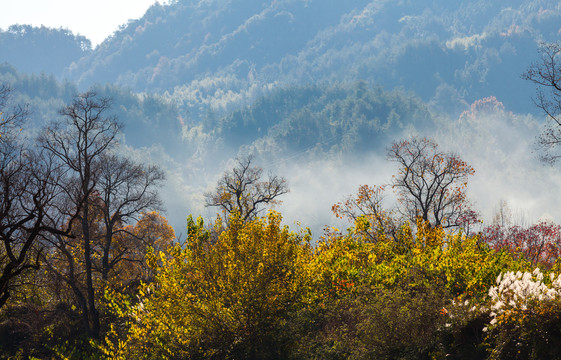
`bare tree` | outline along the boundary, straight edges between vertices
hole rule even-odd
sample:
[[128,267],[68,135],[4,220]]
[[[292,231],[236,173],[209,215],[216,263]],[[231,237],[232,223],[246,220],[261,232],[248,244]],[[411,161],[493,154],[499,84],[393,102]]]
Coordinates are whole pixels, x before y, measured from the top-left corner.
[[50,238],[51,251],[46,258],[50,270],[70,287],[81,310],[85,329],[91,337],[98,338],[100,330],[100,319],[96,301],[100,288],[109,277],[110,271],[121,261],[127,260],[128,247],[124,246],[116,252],[114,238],[119,232],[125,231],[122,226],[145,211],[160,210],[161,204],[156,190],[165,178],[163,172],[158,167],[140,165],[116,154],[118,135],[122,127],[113,116],[106,115],[111,106],[111,99],[97,96],[95,92],[88,92],[77,96],[59,112],[63,118],[44,129],[39,139],[43,148],[57,160],[64,171],[64,178],[59,185],[61,194],[58,204],[59,217],[58,224],[65,233]]
[[393,186],[397,191],[404,210],[411,219],[419,217],[435,226],[449,227],[458,226],[466,215],[470,213],[466,193],[467,181],[469,176],[474,174],[474,170],[455,154],[440,151],[437,144],[429,139],[421,138],[413,138],[409,140],[395,142],[392,147],[387,150],[387,156],[390,161],[398,162],[399,168],[398,174],[394,176]]
[[252,166],[253,156],[246,157],[237,159],[237,164],[232,170],[225,172],[219,181],[216,188],[213,192],[205,193],[206,206],[212,206],[221,208],[227,213],[237,212],[244,221],[250,220],[256,217],[261,210],[261,206],[270,204],[273,205],[280,202],[276,198],[289,192],[286,179],[269,173],[264,180],[263,168]]
[[72,238],[79,236],[72,227],[78,225],[81,240],[82,260],[85,268],[86,294],[84,295],[80,287],[76,284],[74,252],[70,251],[67,243],[68,237],[64,236],[58,236],[52,239],[58,250],[64,253],[70,264],[72,276],[65,277],[76,296],[81,307],[84,325],[89,335],[93,337],[99,336],[100,325],[98,311],[96,307],[92,257],[93,253],[92,246],[94,240],[91,231],[92,218],[94,213],[93,195],[99,180],[102,164],[103,155],[116,145],[116,139],[121,127],[114,118],[106,115],[111,105],[111,100],[107,98],[99,98],[95,92],[87,92],[74,98],[72,103],[62,108],[60,113],[63,117],[62,121],[56,122],[44,130],[39,139],[44,149],[58,159],[65,172],[65,178],[61,186],[65,200],[59,209],[61,214],[65,215],[65,225]]
[[34,149],[19,137],[19,128],[28,115],[27,108],[19,105],[9,106],[12,89],[6,85],[1,85],[0,90],[0,110],[2,117],[0,124],[0,308],[6,303],[13,291],[17,289],[19,277],[29,270],[35,270],[39,269],[40,239],[47,234],[59,233],[59,230],[52,226],[51,217],[57,192],[56,184],[61,176],[60,170],[51,157]]
[[111,104],[110,99],[102,98],[91,92],[79,95],[59,112],[63,118],[44,129],[38,140],[39,146],[32,146],[18,137],[21,122],[27,115],[27,108],[18,106],[8,109],[10,88],[0,85],[0,110],[3,114],[0,123],[0,307],[4,305],[18,285],[18,280],[27,270],[38,269],[41,259],[56,278],[69,287],[82,313],[84,328],[91,337],[99,337],[100,321],[96,302],[100,284],[109,278],[109,273],[120,261],[132,260],[131,252],[138,261],[138,249],[133,249],[124,239],[138,238],[144,236],[139,231],[119,237],[119,246],[115,246],[114,238],[126,230],[124,225],[149,211],[161,209],[161,202],[156,191],[164,179],[164,173],[157,167],[137,164],[112,152],[117,146],[117,137],[121,127],[113,117],[105,115]]
[[535,103],[537,107],[544,111],[550,121],[542,133],[537,140],[538,147],[542,150],[541,159],[546,162],[553,163],[557,161],[561,155],[556,151],[561,143],[561,43],[542,43],[539,48],[540,60],[532,64],[522,76],[523,79],[528,80],[537,85]]
[[116,254],[112,256],[113,240],[116,234],[127,231],[120,226],[146,211],[160,210],[162,206],[157,190],[165,178],[163,171],[157,166],[147,166],[135,163],[129,159],[112,154],[104,157],[98,185],[100,200],[100,210],[103,215],[103,239],[100,244],[102,262],[97,266],[103,280],[108,280],[109,272],[120,262],[138,260],[127,257],[133,249],[126,246],[121,246]]

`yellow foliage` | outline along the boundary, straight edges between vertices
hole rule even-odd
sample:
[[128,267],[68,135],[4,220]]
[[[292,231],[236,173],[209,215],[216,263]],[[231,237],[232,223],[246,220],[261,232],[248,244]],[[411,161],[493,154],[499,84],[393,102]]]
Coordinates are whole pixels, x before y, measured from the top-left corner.
[[138,358],[142,354],[150,353],[155,358],[186,358],[195,354],[208,358],[225,358],[233,352],[251,353],[259,343],[255,339],[269,335],[274,337],[273,329],[284,326],[286,314],[300,304],[308,291],[306,265],[311,255],[309,234],[292,232],[286,227],[281,227],[281,215],[271,211],[266,218],[260,218],[247,222],[234,215],[229,219],[227,228],[223,229],[215,242],[201,219],[188,218],[188,238],[184,247],[176,245],[169,251],[170,257],[157,252],[150,252],[146,260],[156,273],[154,283],[144,286],[137,305],[130,308],[127,334],[123,344],[107,341],[106,352],[118,357]]
[[340,286],[341,282],[351,282],[355,285],[390,287],[400,284],[414,287],[418,282],[429,283],[446,289],[454,296],[475,297],[484,297],[489,286],[503,269],[516,266],[516,261],[507,252],[496,252],[484,244],[480,244],[477,237],[469,237],[459,233],[447,233],[440,227],[434,227],[418,218],[415,233],[407,223],[402,226],[393,238],[379,237],[385,241],[368,242],[361,236],[365,221],[359,216],[354,227],[347,235],[335,234],[329,235],[319,243],[311,266],[315,275],[316,287],[324,289],[318,293],[339,296],[344,295],[350,288]]
[[[149,251],[146,262],[155,274],[154,281],[142,287],[136,305],[121,306],[120,317],[126,320],[125,326],[112,332],[103,350],[113,358],[260,358],[259,354],[283,353],[280,349],[287,345],[280,334],[286,334],[295,313],[320,313],[328,304],[360,295],[363,290],[371,291],[377,288],[409,290],[433,288],[453,298],[484,298],[490,285],[501,271],[518,265],[508,253],[496,252],[472,237],[457,233],[446,233],[441,227],[433,227],[419,220],[414,229],[406,223],[391,236],[378,237],[375,241],[368,241],[361,230],[351,229],[345,234],[335,231],[327,233],[314,249],[310,245],[310,234],[305,232],[295,233],[282,226],[280,214],[270,211],[267,217],[246,221],[234,214],[225,222],[217,221],[213,229],[205,228],[203,220],[189,217],[187,222],[188,236],[185,244],[172,246],[167,252]],[[359,217],[356,226],[364,226]]]

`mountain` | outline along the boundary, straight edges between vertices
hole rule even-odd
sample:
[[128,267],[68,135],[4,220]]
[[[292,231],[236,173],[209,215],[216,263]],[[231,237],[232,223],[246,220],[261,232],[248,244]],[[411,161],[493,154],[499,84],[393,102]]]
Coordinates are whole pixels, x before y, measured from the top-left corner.
[[46,50],[61,39],[45,39],[45,29],[28,29],[21,34],[14,29],[0,33],[0,38],[19,36],[17,43],[3,43],[4,52],[0,60],[9,62],[25,72],[41,70],[59,76],[62,62],[67,61],[60,77],[75,82],[82,91],[95,83],[111,83],[130,88],[134,91],[166,94],[197,118],[211,108],[229,111],[261,96],[271,88],[288,84],[304,84],[362,80],[391,89],[399,87],[416,92],[423,100],[447,111],[459,111],[465,104],[490,95],[496,96],[508,107],[517,111],[532,111],[532,103],[528,101],[533,89],[518,77],[534,59],[538,42],[557,40],[561,13],[556,0],[515,0],[507,4],[480,0],[448,1],[443,0],[421,1],[356,0],[351,2],[332,0],[279,0],[273,1],[241,0],[237,1],[217,0],[209,1],[177,0],[165,5],[156,3],[139,19],[129,21],[93,51],[82,38],[67,36],[67,43],[74,47],[73,51],[64,51],[66,58],[57,60],[55,66],[44,63],[45,57],[25,56],[38,62],[31,67],[7,54],[33,54],[40,39]]
[[[407,1],[361,0],[345,2],[335,0],[219,1],[201,1],[185,0],[151,7],[141,19],[129,22],[97,48],[66,69],[64,75],[84,88],[95,82],[113,82],[140,91],[168,92],[188,107],[199,106],[206,101],[215,106],[222,106],[229,100],[221,93],[230,90],[238,97],[255,100],[255,91],[286,83],[295,84],[363,80],[389,88],[401,87],[414,91],[425,101],[441,101],[443,89],[453,87],[460,98],[469,103],[486,96],[495,95],[517,111],[528,106],[528,86],[518,78],[533,59],[539,41],[557,40],[561,13],[555,0],[513,1],[506,4],[478,0],[466,1]],[[198,91],[207,95],[198,101],[192,99]]]
[[[182,134],[181,116],[179,109],[172,103],[155,94],[138,94],[124,88],[109,84],[92,86],[89,90],[95,92],[98,96],[111,98],[112,102],[111,115],[115,116],[125,127],[125,136],[122,140],[124,144],[137,148],[163,144],[166,151],[173,154],[177,153],[182,141]],[[60,82],[54,76],[43,73],[37,75],[18,72],[14,67],[5,64],[0,66],[0,84],[8,84],[13,90],[11,102],[15,104],[26,104],[30,109],[29,122],[24,125],[26,129],[34,133],[46,124],[59,117],[58,111],[65,105],[69,103],[78,91],[76,85],[68,81]]]
[[[557,0],[512,0],[507,3],[478,0],[347,0],[173,0],[165,4],[154,3],[142,17],[124,24],[95,49],[87,39],[62,29],[35,28],[21,24],[0,32],[0,81],[15,88],[17,102],[30,104],[35,128],[58,116],[57,110],[77,92],[91,89],[114,99],[114,112],[125,124],[124,144],[167,167],[174,189],[168,191],[170,201],[201,210],[201,195],[238,153],[255,152],[271,167],[283,160],[355,157],[361,166],[369,154],[375,153],[374,164],[392,140],[414,133],[425,134],[457,139],[482,137],[458,120],[482,99],[495,99],[509,116],[500,116],[501,127],[492,115],[484,126],[520,132],[520,138],[533,139],[542,119],[532,100],[534,86],[519,77],[537,58],[539,42],[557,41],[561,30],[561,9]],[[504,143],[496,139],[506,131],[485,133],[487,147]],[[357,165],[346,182],[354,181],[365,169]],[[506,117],[528,119],[511,125],[501,123]],[[504,152],[486,148],[476,150],[509,158]],[[480,165],[496,171],[495,163]],[[336,175],[326,173],[324,177],[337,181]],[[292,171],[308,173],[305,166]],[[463,150],[476,142],[467,140]],[[301,183],[308,185],[311,172]],[[334,199],[324,200],[334,204],[343,194]],[[332,169],[322,163],[318,169]],[[530,144],[522,147],[531,153]],[[461,134],[450,129],[463,129]]]
[[88,54],[91,50],[91,41],[82,36],[75,35],[70,31],[66,29],[53,29],[45,27],[33,27],[29,25],[13,25],[4,31],[0,31],[0,47],[2,50],[0,57],[0,63],[8,63],[17,67],[19,71],[30,73],[42,73],[53,74],[60,78],[64,70],[80,59]]
[[371,88],[364,81],[353,84],[330,86],[295,86],[278,89],[259,99],[251,106],[233,112],[217,120],[211,117],[205,119],[202,125],[203,131],[219,139],[221,144],[236,150],[245,144],[254,144],[255,150],[260,152],[309,151],[313,153],[350,154],[384,149],[385,144],[401,134],[407,127],[421,129],[434,127],[432,116],[426,105],[415,96],[398,91],[388,92],[379,87]]

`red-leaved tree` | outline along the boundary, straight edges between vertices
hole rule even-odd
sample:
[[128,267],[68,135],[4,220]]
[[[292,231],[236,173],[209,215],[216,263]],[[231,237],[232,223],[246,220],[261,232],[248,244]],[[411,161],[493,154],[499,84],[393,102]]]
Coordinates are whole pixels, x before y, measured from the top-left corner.
[[482,232],[483,239],[492,247],[498,250],[505,249],[513,253],[518,253],[536,265],[550,266],[558,259],[561,253],[561,226],[550,222],[539,222],[539,223],[526,227],[515,225],[492,225],[485,228]]

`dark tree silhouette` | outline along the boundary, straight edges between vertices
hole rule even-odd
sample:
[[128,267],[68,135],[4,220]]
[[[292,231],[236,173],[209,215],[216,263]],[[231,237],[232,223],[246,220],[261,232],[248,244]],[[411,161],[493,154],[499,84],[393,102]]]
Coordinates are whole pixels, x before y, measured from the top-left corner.
[[117,264],[128,259],[134,243],[129,246],[121,246],[116,250],[115,236],[126,231],[123,225],[149,211],[160,210],[162,206],[157,190],[166,177],[158,167],[138,164],[116,153],[118,145],[117,138],[122,128],[115,117],[107,115],[111,107],[111,99],[97,96],[93,91],[78,95],[60,111],[63,119],[45,128],[39,139],[44,150],[57,161],[64,173],[64,179],[57,184],[60,193],[57,224],[64,232],[50,238],[51,251],[45,259],[50,270],[70,288],[81,311],[84,327],[89,336],[96,338],[100,335],[100,319],[96,301],[99,297],[97,293]]
[[420,217],[434,226],[451,227],[460,225],[464,217],[470,213],[469,204],[466,198],[466,189],[468,177],[474,174],[474,169],[454,154],[441,151],[436,143],[428,139],[415,137],[410,140],[396,142],[387,151],[388,160],[396,162],[399,166],[399,170],[393,179],[393,187],[396,188],[405,212],[413,221],[416,217]]
[[85,330],[93,339],[100,336],[100,318],[96,303],[99,289],[109,278],[110,273],[119,262],[126,260],[131,247],[121,246],[116,251],[115,236],[125,230],[123,225],[148,211],[160,210],[161,204],[157,191],[165,177],[158,167],[138,164],[116,153],[121,126],[113,116],[108,115],[113,100],[97,96],[93,91],[76,96],[72,102],[60,110],[63,119],[45,128],[39,139],[43,149],[57,159],[66,176],[59,185],[62,194],[59,209],[60,217],[58,223],[67,235],[50,237],[51,250],[46,262],[50,270],[70,288],[81,311]]
[[11,90],[10,86],[2,85],[0,89],[0,110],[2,117],[0,124],[0,307],[5,305],[11,294],[19,286],[18,278],[28,270],[39,268],[40,242],[41,238],[47,234],[60,233],[52,224],[51,217],[53,213],[57,190],[56,185],[62,175],[60,170],[51,157],[31,147],[19,138],[19,127],[28,114],[26,107],[17,105],[12,107],[9,106]]
[[237,212],[241,218],[245,221],[252,219],[262,210],[261,206],[270,204],[273,205],[280,202],[276,198],[290,191],[285,178],[274,175],[270,173],[264,179],[263,168],[252,166],[253,156],[246,157],[237,159],[237,165],[229,171],[225,172],[219,181],[216,188],[213,192],[205,193],[206,206],[213,206],[221,208],[228,213]]
[[[93,239],[90,227],[94,210],[93,195],[97,185],[102,167],[102,156],[116,145],[116,137],[120,130],[120,126],[113,117],[105,116],[111,105],[111,100],[107,98],[100,98],[93,92],[88,92],[75,97],[71,103],[60,110],[63,120],[55,123],[45,129],[41,135],[40,140],[45,150],[58,159],[61,165],[65,170],[66,178],[61,186],[66,196],[65,208],[60,209],[67,219],[65,224],[70,227],[78,225],[82,241],[81,245],[86,281],[86,295],[76,283],[70,284],[76,296],[81,307],[85,327],[89,335],[98,338],[100,329],[99,314],[96,306],[92,259],[93,253],[92,249]],[[62,252],[66,247],[65,241],[68,237],[62,236],[55,237],[58,247]],[[75,282],[76,278],[73,271],[72,276],[67,278],[67,282]],[[66,249],[67,259],[74,262],[72,254]]]
[[536,94],[534,101],[537,107],[541,109],[547,116],[550,121],[544,130],[538,138],[537,144],[541,151],[541,160],[554,164],[561,156],[558,151],[559,146],[561,143],[561,43],[542,43],[539,48],[540,60],[532,64],[522,76],[523,79],[528,80],[537,85]]

